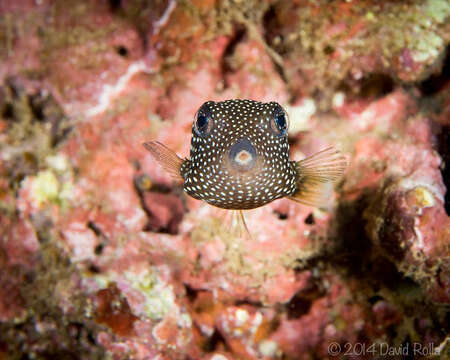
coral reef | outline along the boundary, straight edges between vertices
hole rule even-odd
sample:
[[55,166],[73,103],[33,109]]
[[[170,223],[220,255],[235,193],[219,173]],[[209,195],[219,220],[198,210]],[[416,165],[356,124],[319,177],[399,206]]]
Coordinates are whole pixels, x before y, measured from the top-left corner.
[[[450,185],[450,6],[447,0],[407,1],[300,1],[176,0],[35,1],[20,0],[0,3],[0,359],[225,359],[430,358],[450,358],[450,198],[447,190]],[[328,209],[314,209],[282,199],[245,213],[251,239],[234,228],[232,214],[188,197],[143,149],[142,142],[155,139],[187,157],[193,116],[203,101],[242,98],[280,102],[289,112],[291,157],[298,160],[331,144],[350,155],[351,165],[333,195]]]

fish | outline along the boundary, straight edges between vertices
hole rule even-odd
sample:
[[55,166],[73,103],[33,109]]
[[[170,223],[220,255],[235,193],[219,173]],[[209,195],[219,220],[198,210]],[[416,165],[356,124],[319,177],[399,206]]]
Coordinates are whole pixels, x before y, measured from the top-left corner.
[[342,177],[348,165],[347,157],[331,146],[302,160],[296,161],[290,160],[288,136],[289,118],[284,108],[276,102],[263,102],[241,99],[233,99],[218,102],[208,101],[201,105],[194,117],[189,158],[181,158],[173,151],[158,141],[145,142],[143,145],[160,165],[173,177],[174,181],[183,186],[184,191],[192,197],[219,208],[239,211],[243,220],[242,210],[254,209],[284,197],[305,205],[319,207],[326,203],[333,185]]

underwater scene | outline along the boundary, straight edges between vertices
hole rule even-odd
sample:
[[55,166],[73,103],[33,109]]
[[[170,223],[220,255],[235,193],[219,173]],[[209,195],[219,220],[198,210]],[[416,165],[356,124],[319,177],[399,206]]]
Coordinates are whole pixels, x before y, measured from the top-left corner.
[[207,360],[450,359],[450,2],[446,0],[33,0],[0,0],[0,360],[65,359]]

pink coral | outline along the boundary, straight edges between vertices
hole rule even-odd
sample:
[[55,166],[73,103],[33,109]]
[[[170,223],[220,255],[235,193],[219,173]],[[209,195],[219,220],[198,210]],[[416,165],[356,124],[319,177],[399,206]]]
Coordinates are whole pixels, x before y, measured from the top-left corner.
[[[22,1],[0,4],[0,41],[6,51],[0,55],[0,357],[15,354],[55,357],[162,359],[304,359],[329,357],[330,343],[373,345],[382,339],[388,344],[442,344],[447,327],[444,306],[450,302],[448,187],[447,171],[450,151],[447,142],[449,112],[448,79],[439,75],[448,41],[448,9],[437,1],[377,5],[372,2],[233,2],[209,0],[144,2],[131,0],[94,2]],[[252,236],[234,227],[232,215],[186,196],[142,148],[142,142],[157,139],[187,158],[193,116],[203,101],[242,97],[287,104],[293,131],[289,139],[293,159],[298,160],[332,144],[349,154],[352,164],[331,197],[328,209],[313,209],[283,199],[244,214]],[[431,5],[442,5],[438,14]]]

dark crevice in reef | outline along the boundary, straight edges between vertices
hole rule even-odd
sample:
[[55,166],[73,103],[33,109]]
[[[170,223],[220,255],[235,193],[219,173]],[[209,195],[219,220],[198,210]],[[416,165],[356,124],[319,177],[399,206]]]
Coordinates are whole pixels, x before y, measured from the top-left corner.
[[448,311],[445,313],[445,317],[443,321],[444,324],[448,324],[444,327],[442,327],[442,335],[448,334],[450,331],[450,311]]
[[436,121],[432,123],[432,129],[435,135],[434,139],[435,141],[434,147],[442,159],[442,164],[440,168],[441,173],[444,184],[447,189],[444,200],[444,205],[447,215],[450,215],[450,126],[447,121],[450,114],[449,106],[450,82],[450,45],[446,49],[446,55],[443,62],[443,66],[440,72],[429,77],[419,84],[418,88],[423,96],[418,100],[424,112]]
[[[430,301],[420,284],[409,277],[400,272],[396,264],[397,260],[388,249],[380,249],[373,243],[365,231],[366,223],[363,214],[368,206],[374,201],[377,194],[369,191],[354,202],[341,203],[337,211],[335,228],[330,231],[337,246],[316,260],[316,264],[323,263],[329,271],[338,272],[342,277],[357,279],[362,289],[359,293],[365,295],[366,306],[371,307],[380,301],[384,301],[403,311],[404,319],[400,324],[393,324],[387,327],[385,331],[392,340],[396,338],[401,342],[407,338],[399,339],[399,335],[404,336],[403,325],[409,321],[413,321],[421,316],[434,320],[432,325],[427,325],[425,331],[435,331],[442,328],[445,321],[443,316],[445,308]],[[384,214],[384,221],[389,223],[390,214]],[[442,338],[443,334],[436,332],[436,338]],[[307,307],[307,301],[300,302],[302,306]],[[408,334],[416,336],[414,330]],[[364,300],[357,297],[358,301]]]
[[155,232],[163,234],[167,234],[174,235],[178,234],[178,229],[174,229],[174,225],[173,227],[171,222],[166,226],[162,227],[155,225],[153,221],[154,217],[151,212],[149,212],[145,207],[144,210],[149,218],[147,223],[143,229],[142,230],[142,231],[147,232]]
[[[406,285],[411,284],[412,280],[406,277],[398,271],[396,265],[376,248],[372,243],[366,232],[366,221],[363,217],[364,212],[376,195],[372,192],[368,191],[354,202],[341,202],[337,210],[335,222],[336,222],[336,228],[329,230],[334,233],[332,236],[335,240],[336,245],[329,254],[326,254],[327,260],[333,268],[338,268],[344,271],[347,276],[356,276],[372,287],[376,291],[383,287],[385,288],[394,289],[402,284]],[[413,285],[419,288],[419,285],[413,282]],[[391,251],[385,249],[391,256]],[[388,224],[390,219],[385,219]]]
[[185,283],[184,284],[186,296],[191,303],[195,301],[198,295],[198,294],[201,290],[196,289]]
[[315,221],[313,213],[312,212],[305,218],[304,223],[308,225],[314,225],[315,223]]
[[264,15],[263,19],[264,39],[269,46],[280,55],[283,55],[287,53],[287,49],[283,47],[283,37],[281,33],[281,29],[283,28],[283,24],[281,24],[277,18],[276,10],[276,5],[270,5]]
[[87,226],[88,228],[93,231],[96,236],[100,241],[95,247],[94,249],[94,253],[98,256],[102,254],[106,245],[108,240],[107,237],[96,223],[92,221],[88,221]]
[[[2,103],[1,112],[2,118],[9,120],[13,118],[14,114],[14,108],[12,104],[10,103],[4,103],[3,105]],[[0,94],[3,98],[4,96],[4,94],[2,93]]]
[[438,152],[441,157],[443,162],[443,166],[441,166],[441,172],[444,183],[447,190],[445,194],[445,204],[444,204],[447,215],[450,215],[450,126],[442,126],[440,134],[439,133],[437,137],[438,141]]
[[392,92],[395,88],[395,81],[390,75],[383,73],[371,73],[357,80],[352,77],[348,77],[344,80],[341,83],[338,87],[338,91],[344,92],[350,98],[359,99],[357,98],[372,99],[377,99],[385,96]]
[[54,224],[49,214],[43,211],[36,213],[32,215],[31,220],[37,236],[39,243],[44,244],[50,240]]
[[211,337],[208,338],[208,339],[203,346],[203,350],[206,352],[213,352],[219,349],[223,348],[227,348],[226,342],[224,338],[220,332],[216,329],[215,329]]
[[37,121],[49,123],[51,124],[50,134],[51,136],[51,145],[55,147],[66,139],[72,128],[67,124],[67,120],[61,108],[50,94],[40,92],[37,94],[30,97],[30,105]]
[[243,41],[247,33],[245,26],[241,25],[236,25],[233,36],[227,45],[222,56],[220,64],[222,78],[224,82],[224,88],[226,88],[230,85],[227,82],[227,74],[234,72],[235,70],[232,63],[232,58],[235,52],[236,48],[239,43]]
[[234,303],[235,306],[239,306],[248,305],[254,307],[259,308],[263,307],[263,303],[259,301],[253,301],[246,299],[239,299],[241,300],[236,300]]
[[117,46],[116,51],[119,56],[123,57],[127,57],[129,55],[129,51],[128,48],[123,45],[119,45],[121,46]]
[[[24,354],[20,359],[30,359],[34,358],[45,359],[78,359],[81,357],[95,359],[102,359],[105,355],[96,342],[96,330],[91,329],[80,321],[70,321],[66,323],[58,322],[51,316],[40,315],[31,317],[21,324],[13,325],[6,323],[0,326],[0,332],[3,334],[0,337],[0,348],[4,343],[4,350],[12,354],[22,354],[26,351],[35,355],[33,357]],[[37,323],[42,323],[47,325],[47,327],[54,326],[53,330],[47,328],[39,333],[35,329]],[[39,346],[33,344],[33,341],[26,341],[34,336],[38,339]],[[57,338],[60,341],[52,341]],[[11,357],[13,360],[17,357]]]
[[102,271],[102,269],[98,266],[94,264],[89,264],[87,268],[90,273],[95,274],[100,274]]
[[294,295],[286,305],[284,305],[285,309],[288,319],[297,319],[304,315],[308,313],[310,309],[313,302],[325,295],[325,291],[320,284],[315,282],[311,282],[309,286],[301,290]]
[[367,98],[380,98],[385,96],[394,91],[395,83],[391,76],[383,73],[372,73],[363,78],[360,85],[360,96]]
[[363,212],[367,207],[369,203],[370,194],[365,194],[357,200],[353,202],[341,202],[337,210],[335,220],[336,228],[331,230],[336,233],[334,234],[336,247],[333,250],[333,254],[330,254],[332,262],[338,263],[341,267],[347,268],[349,273],[356,274],[363,273],[366,266],[366,260],[370,257],[372,246],[371,242],[367,235],[365,230],[366,222],[362,217]]
[[134,180],[134,186],[139,195],[141,195],[146,191],[151,191],[160,193],[164,194],[168,194],[172,192],[172,188],[164,184],[157,183],[153,182],[147,174],[141,174],[143,175],[136,176]]
[[147,174],[143,174],[135,176],[133,180],[135,190],[139,197],[141,206],[147,216],[148,221],[143,230],[145,232],[154,232],[174,235],[178,234],[178,227],[182,220],[184,214],[176,213],[167,225],[163,227],[159,226],[154,214],[152,212],[148,207],[145,200],[145,192],[153,192],[163,194],[175,194],[180,197],[184,208],[183,213],[186,211],[186,207],[185,202],[182,197],[182,189],[178,188],[171,188],[165,185],[152,182]]
[[385,300],[384,299],[382,296],[378,295],[374,295],[368,298],[368,302],[372,305],[373,305],[379,301]]
[[402,286],[406,288],[411,287],[417,287],[419,290],[419,285],[414,282],[400,273],[394,263],[381,256],[373,256],[367,263],[365,276],[368,277],[368,282],[374,291],[378,291],[382,288],[387,288],[394,291]]
[[103,243],[99,243],[101,244],[96,245],[94,249],[94,253],[99,256],[100,255],[103,253],[105,246],[105,244]]
[[[413,344],[411,340],[410,335],[407,335],[403,342],[402,341],[401,348],[404,349],[413,349]],[[409,351],[404,355],[402,356],[402,360],[414,360],[415,356],[413,351]],[[395,337],[390,337],[393,338]]]
[[[278,47],[274,46],[274,39],[276,38],[281,39],[281,35],[279,33],[280,25],[277,19],[275,5],[269,6],[262,19],[263,27],[263,36],[264,40],[267,45],[273,52],[277,54],[282,58],[282,55],[287,52],[283,51]],[[285,84],[288,84],[289,82],[284,70],[283,66],[275,61],[272,61],[274,68],[278,74]],[[278,41],[281,43],[283,41]],[[293,99],[290,100],[293,101]]]
[[93,221],[89,221],[87,224],[87,227],[94,232],[94,234],[98,237],[104,237],[104,235],[102,231]]
[[450,44],[446,49],[446,55],[443,62],[443,66],[441,72],[437,74],[431,76],[422,82],[419,86],[421,93],[425,96],[432,96],[438,93],[442,90],[449,84],[450,80]]
[[108,1],[110,9],[112,12],[116,12],[119,11],[122,7],[122,1],[120,0],[110,0]]
[[273,212],[277,217],[280,220],[287,220],[288,218],[288,214],[285,212],[283,212],[279,210],[274,210]]

